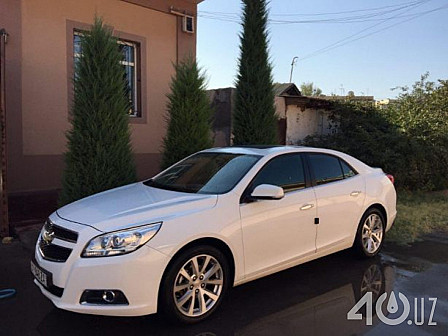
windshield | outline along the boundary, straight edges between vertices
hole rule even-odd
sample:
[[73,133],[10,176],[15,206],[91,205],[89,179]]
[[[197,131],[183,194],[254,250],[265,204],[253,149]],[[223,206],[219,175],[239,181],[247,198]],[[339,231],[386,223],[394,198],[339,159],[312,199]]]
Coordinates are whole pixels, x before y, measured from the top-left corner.
[[198,153],[179,162],[164,172],[149,180],[143,183],[149,186],[158,188],[191,193],[210,194],[222,194],[232,190],[254,164],[259,160],[261,156],[229,153]]

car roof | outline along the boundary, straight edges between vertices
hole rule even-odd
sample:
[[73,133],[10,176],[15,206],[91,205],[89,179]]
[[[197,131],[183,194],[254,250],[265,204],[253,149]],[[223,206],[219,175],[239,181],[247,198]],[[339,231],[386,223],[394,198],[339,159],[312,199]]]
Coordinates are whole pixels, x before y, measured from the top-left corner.
[[311,152],[324,153],[338,156],[351,164],[359,172],[364,172],[371,171],[372,168],[355,158],[345,153],[329,149],[303,146],[279,145],[251,145],[249,146],[241,146],[219,147],[207,149],[201,152],[230,153],[238,154],[257,155],[267,157],[273,157],[283,153],[306,152]]
[[304,148],[306,147],[294,146],[290,146],[268,145],[245,145],[243,146],[239,146],[221,147],[211,148],[204,151],[205,152],[233,153],[238,154],[247,154],[265,156],[272,154],[287,152],[296,151],[300,148]]

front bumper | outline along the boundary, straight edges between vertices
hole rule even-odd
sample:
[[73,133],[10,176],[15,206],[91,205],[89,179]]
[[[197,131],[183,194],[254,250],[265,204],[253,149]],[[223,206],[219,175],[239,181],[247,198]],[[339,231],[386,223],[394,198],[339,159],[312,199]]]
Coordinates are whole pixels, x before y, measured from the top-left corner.
[[[44,269],[52,273],[54,285],[63,289],[62,297],[57,297],[51,293],[36,280],[34,281],[41,291],[47,297],[59,308],[80,313],[119,316],[137,316],[151,314],[157,312],[157,304],[159,285],[165,268],[169,261],[168,257],[160,252],[147,246],[143,246],[139,249],[126,255],[94,258],[81,258],[80,256],[83,248],[90,239],[99,234],[97,230],[90,227],[65,221],[54,215],[49,218],[56,224],[78,232],[79,238],[77,243],[70,246],[73,250],[66,262],[60,263],[47,260],[43,258],[36,244],[35,258],[38,265]],[[86,290],[108,290],[121,290],[129,301],[129,305],[80,304],[81,294]],[[61,241],[54,243],[69,245],[71,244]]]

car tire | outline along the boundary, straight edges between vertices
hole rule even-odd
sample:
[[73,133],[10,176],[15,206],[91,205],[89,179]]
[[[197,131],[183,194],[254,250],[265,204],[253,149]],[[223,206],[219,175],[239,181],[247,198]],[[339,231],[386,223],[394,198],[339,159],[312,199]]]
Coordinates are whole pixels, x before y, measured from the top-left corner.
[[202,321],[211,315],[218,308],[226,294],[228,288],[231,281],[229,263],[225,255],[218,248],[211,246],[195,246],[184,251],[173,260],[168,267],[162,280],[159,298],[159,303],[161,310],[168,319],[174,322],[185,324],[193,324]]
[[370,258],[376,256],[380,251],[384,243],[386,227],[386,222],[384,216],[380,210],[376,208],[371,208],[366,211],[362,217],[358,227],[353,247],[353,249],[357,256],[364,258]]

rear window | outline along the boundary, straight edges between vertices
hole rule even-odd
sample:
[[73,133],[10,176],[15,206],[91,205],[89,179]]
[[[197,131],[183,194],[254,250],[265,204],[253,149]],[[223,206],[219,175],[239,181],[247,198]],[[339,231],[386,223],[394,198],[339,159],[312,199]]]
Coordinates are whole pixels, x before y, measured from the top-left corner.
[[317,185],[320,185],[341,180],[344,179],[344,176],[341,165],[338,158],[334,156],[323,154],[316,154],[312,153],[308,155],[312,171],[314,172],[314,175]]
[[343,172],[344,178],[347,178],[355,176],[357,174],[355,170],[349,166],[346,162],[341,159],[340,160],[341,165]]

